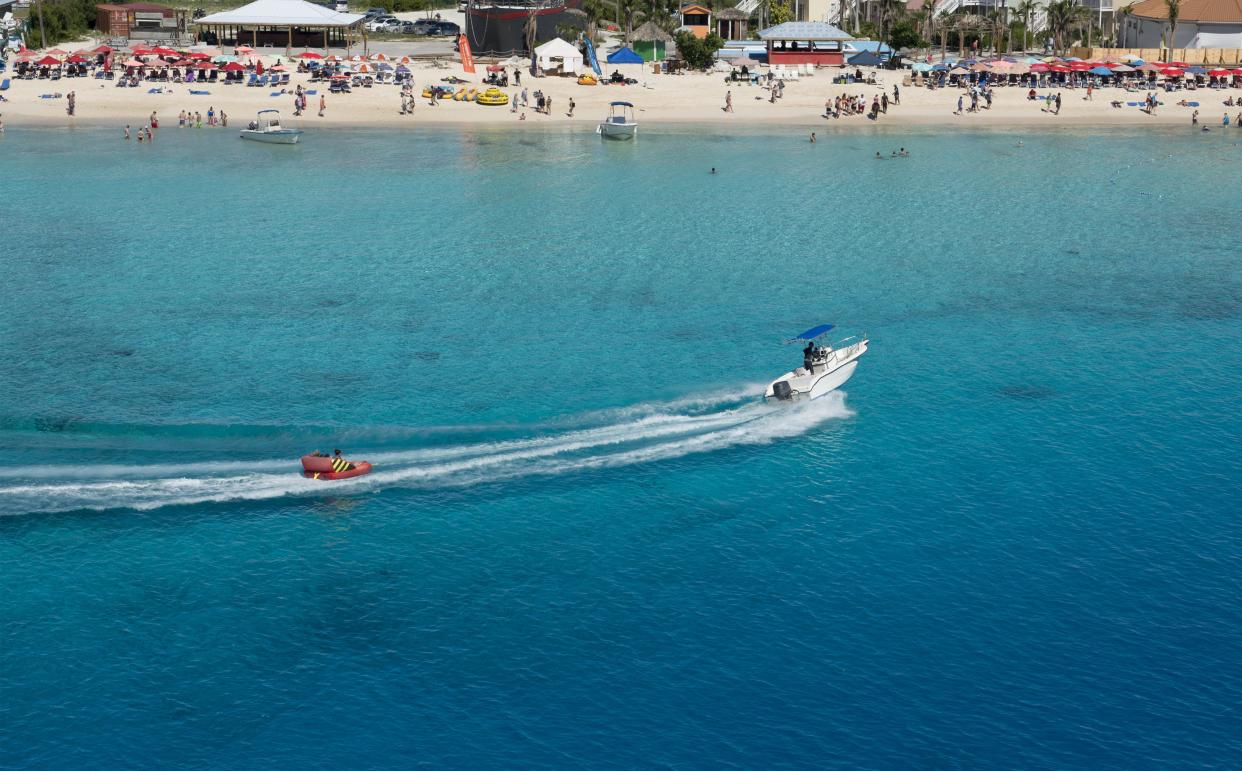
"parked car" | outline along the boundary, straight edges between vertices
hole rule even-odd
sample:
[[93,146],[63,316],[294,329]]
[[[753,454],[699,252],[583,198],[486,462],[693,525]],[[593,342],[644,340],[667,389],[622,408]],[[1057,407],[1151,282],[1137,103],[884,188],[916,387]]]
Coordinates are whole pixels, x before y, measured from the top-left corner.
[[437,21],[428,34],[438,36],[454,36],[460,34],[460,27],[455,23],[444,21]]
[[368,9],[364,15],[364,19],[369,21],[375,18],[389,14],[387,10],[383,8],[373,8],[375,7]]
[[432,34],[431,30],[438,22],[432,19],[420,19],[412,23],[412,34],[427,35]]
[[394,31],[393,28],[400,28],[401,21],[394,16],[389,15],[373,18],[366,26],[370,31],[379,32],[389,32]]

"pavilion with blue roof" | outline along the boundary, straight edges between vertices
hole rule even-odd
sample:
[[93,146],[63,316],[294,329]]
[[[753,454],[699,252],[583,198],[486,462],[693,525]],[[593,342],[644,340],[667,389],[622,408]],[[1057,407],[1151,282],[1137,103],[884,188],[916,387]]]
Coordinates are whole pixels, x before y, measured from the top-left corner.
[[758,36],[767,45],[768,63],[786,65],[807,64],[837,66],[844,64],[845,42],[853,40],[852,36],[835,26],[825,22],[797,21],[784,23],[761,31]]

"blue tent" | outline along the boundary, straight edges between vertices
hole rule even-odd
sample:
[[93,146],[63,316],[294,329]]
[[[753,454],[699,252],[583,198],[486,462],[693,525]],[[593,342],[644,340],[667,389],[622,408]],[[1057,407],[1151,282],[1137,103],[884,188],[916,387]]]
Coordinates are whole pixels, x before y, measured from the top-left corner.
[[864,51],[851,56],[848,60],[849,65],[868,66],[878,66],[882,64],[882,59],[877,53],[870,51]]
[[607,64],[644,64],[644,59],[629,47],[623,47],[607,56]]

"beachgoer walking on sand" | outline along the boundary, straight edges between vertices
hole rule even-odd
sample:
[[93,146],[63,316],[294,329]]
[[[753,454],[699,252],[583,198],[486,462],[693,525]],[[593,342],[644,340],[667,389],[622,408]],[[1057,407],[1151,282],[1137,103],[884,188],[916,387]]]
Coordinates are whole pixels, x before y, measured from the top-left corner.
[[320,117],[324,117],[324,113],[326,109],[326,99],[325,95],[320,94],[320,99],[318,115]]
[[179,127],[184,128],[186,123],[186,113],[184,110],[179,113],[178,119],[179,117],[179,124],[178,122]]
[[727,92],[726,97],[724,111],[728,113],[733,113],[733,103],[731,90]]
[[900,98],[898,86],[895,84],[893,88],[893,98],[892,100],[894,104],[900,104]]
[[149,124],[152,128],[158,129],[159,125],[157,115],[155,111],[153,111],[150,117]]
[[223,109],[220,111],[219,118],[220,124],[223,128],[227,128],[227,115]]
[[1093,101],[1093,92],[1094,88],[1093,84],[1088,84],[1086,91],[1085,101]]
[[1062,103],[1062,97],[1060,92],[1057,92],[1055,99],[1055,105],[1056,109],[1054,114],[1058,115],[1061,109]]
[[214,106],[210,106],[207,115],[207,124],[210,128],[215,126],[215,115]]
[[958,116],[962,115],[964,101],[963,96],[959,94],[959,97],[957,103],[957,108],[953,114]]
[[569,104],[568,117],[572,119],[576,104],[572,98],[569,99]]
[[552,111],[552,99],[549,95],[545,101],[545,114],[551,117]]
[[520,68],[514,67],[514,78],[515,86],[521,86],[521,77]]
[[1198,125],[1198,121],[1199,111],[1195,109],[1192,115],[1192,126]]

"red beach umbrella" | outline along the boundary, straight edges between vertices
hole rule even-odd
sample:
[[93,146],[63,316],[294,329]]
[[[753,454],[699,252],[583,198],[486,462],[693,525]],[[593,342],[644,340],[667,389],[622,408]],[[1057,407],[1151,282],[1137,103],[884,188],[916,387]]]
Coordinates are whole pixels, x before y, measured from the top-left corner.
[[319,60],[324,58],[324,56],[320,54],[310,51],[305,51],[298,55],[298,58],[304,59],[308,59]]
[[1054,72],[1064,73],[1072,71],[1070,67],[1066,65],[1060,64],[1055,64],[1050,66],[1050,70]]
[[217,69],[216,65],[209,61],[200,61],[194,65],[195,68],[201,70],[213,70]]
[[178,52],[174,50],[164,47],[157,47],[153,49],[153,54],[160,56],[177,56]]
[[226,64],[220,69],[229,72],[235,72],[244,71],[245,67],[239,63],[235,62],[230,62]]
[[1169,67],[1180,68],[1185,68],[1190,65],[1186,64],[1188,63],[1178,61],[1174,61],[1169,63]]
[[1242,69],[1236,69],[1232,70],[1232,75],[1237,76],[1242,76]]
[[83,63],[87,63],[89,60],[77,54],[74,54],[67,59],[67,63],[79,64]]
[[152,49],[144,45],[140,45],[136,46],[131,49],[131,54],[134,56],[150,55],[154,53]]
[[1072,71],[1088,71],[1095,65],[1085,62],[1074,62],[1069,65],[1069,69]]
[[62,49],[56,48],[52,48],[52,49],[45,51],[45,55],[52,56],[64,56],[68,53]]
[[1036,73],[1041,73],[1050,71],[1050,65],[1043,63],[1037,63],[1030,66],[1030,71]]
[[101,45],[91,51],[94,53],[99,53],[106,54],[111,53],[114,49],[106,45]]
[[45,56],[34,63],[38,66],[58,66],[62,63],[57,58],[50,56]]
[[1171,67],[1161,70],[1161,74],[1167,77],[1180,77],[1184,74],[1183,71],[1174,67]]
[[1223,76],[1227,76],[1231,73],[1228,69],[1214,69],[1209,71],[1209,76],[1213,76],[1218,77]]

